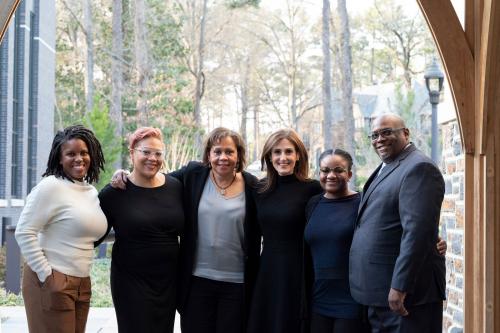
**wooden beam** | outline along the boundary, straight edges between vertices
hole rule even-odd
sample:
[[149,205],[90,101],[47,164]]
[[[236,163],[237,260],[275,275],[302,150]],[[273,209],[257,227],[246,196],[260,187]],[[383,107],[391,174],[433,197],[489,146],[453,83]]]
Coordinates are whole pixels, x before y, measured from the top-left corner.
[[464,11],[464,29],[465,33],[468,43],[470,49],[474,51],[475,35],[475,30],[474,25],[475,19],[474,14],[475,16],[475,9],[474,11],[475,1],[473,0],[465,0]]
[[484,300],[483,286],[484,276],[483,254],[484,252],[482,240],[484,236],[483,216],[484,210],[481,208],[484,201],[484,179],[482,178],[484,175],[484,160],[483,156],[470,154],[465,154],[465,209],[464,240],[465,254],[464,285],[463,289],[464,297],[464,332],[483,332]]
[[500,269],[499,265],[500,237],[500,213],[499,209],[500,195],[500,114],[500,46],[497,39],[500,34],[500,4],[494,0],[483,0],[480,52],[478,61],[480,70],[479,76],[481,89],[478,106],[483,112],[481,122],[478,127],[480,138],[480,152],[486,156],[486,175],[484,208],[485,212],[484,221],[485,226],[484,235],[484,269],[485,273],[484,288],[484,295],[485,311],[484,324],[485,332],[500,332]]
[[453,7],[450,0],[417,0],[433,36],[445,68],[451,88],[452,94],[457,112],[457,116],[461,131],[463,143],[466,153],[473,153],[475,150],[475,139],[474,135],[475,125],[474,102],[474,75],[475,71],[473,53],[469,45],[467,38]]
[[21,0],[4,0],[0,1],[0,44],[2,40],[5,33],[6,32],[10,22]]
[[480,51],[479,56],[479,64],[480,68],[479,77],[481,89],[478,104],[479,109],[483,111],[482,124],[477,128],[481,139],[480,143],[481,155],[485,152],[486,146],[490,140],[486,139],[487,130],[496,130],[493,128],[488,128],[487,124],[489,120],[493,119],[496,112],[500,112],[500,85],[497,80],[500,80],[500,44],[497,39],[500,34],[500,7],[497,1],[488,0],[484,1]]

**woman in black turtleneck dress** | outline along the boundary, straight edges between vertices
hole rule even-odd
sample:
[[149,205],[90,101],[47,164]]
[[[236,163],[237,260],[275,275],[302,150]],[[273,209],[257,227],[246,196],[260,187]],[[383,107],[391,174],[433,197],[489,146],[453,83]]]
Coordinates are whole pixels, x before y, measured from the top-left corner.
[[308,178],[308,155],[303,143],[294,130],[279,130],[269,137],[264,146],[261,161],[267,167],[267,177],[263,179],[255,193],[258,221],[263,237],[263,248],[259,270],[252,300],[248,329],[249,333],[297,333],[301,331],[301,306],[302,302],[301,291],[303,252],[303,239],[306,220],[305,215],[305,207],[309,199],[322,191],[318,182]]

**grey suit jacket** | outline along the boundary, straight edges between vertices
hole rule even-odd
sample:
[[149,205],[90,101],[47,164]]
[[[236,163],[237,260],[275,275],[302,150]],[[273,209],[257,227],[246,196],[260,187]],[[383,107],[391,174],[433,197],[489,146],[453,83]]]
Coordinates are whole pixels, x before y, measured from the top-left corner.
[[377,177],[380,165],[370,177],[365,185],[359,209],[356,228],[350,252],[350,264],[349,273],[351,292],[355,300],[362,304],[374,306],[388,306],[388,295],[391,287],[407,293],[406,306],[416,305],[439,301],[445,299],[445,260],[436,249],[440,211],[444,193],[444,180],[439,170],[430,159],[412,145],[406,148],[392,163],[386,165]]

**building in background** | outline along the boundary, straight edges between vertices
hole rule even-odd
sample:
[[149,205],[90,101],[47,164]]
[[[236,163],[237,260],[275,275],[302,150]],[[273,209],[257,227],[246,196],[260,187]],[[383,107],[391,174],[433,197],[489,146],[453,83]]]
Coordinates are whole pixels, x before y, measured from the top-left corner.
[[27,195],[40,179],[45,169],[54,130],[55,76],[55,30],[56,26],[55,13],[55,1],[47,0],[22,0],[0,45],[0,217],[11,217],[13,225],[16,223]]

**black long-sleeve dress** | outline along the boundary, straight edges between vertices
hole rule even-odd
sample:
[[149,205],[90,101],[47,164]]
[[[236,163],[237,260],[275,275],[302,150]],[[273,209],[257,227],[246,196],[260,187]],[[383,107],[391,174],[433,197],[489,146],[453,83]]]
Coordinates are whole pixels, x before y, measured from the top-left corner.
[[108,185],[99,194],[102,209],[108,220],[109,225],[114,227],[116,237],[112,253],[111,276],[111,290],[117,318],[119,333],[134,332],[173,332],[176,303],[176,281],[179,246],[178,237],[183,229],[184,217],[182,199],[182,185],[176,178],[166,175],[166,183],[160,187],[150,188],[138,187],[128,180],[126,191],[115,189]]
[[293,333],[300,332],[301,326],[301,319],[303,246],[304,229],[306,224],[305,207],[309,199],[314,195],[320,193],[322,189],[317,181],[300,182],[294,175],[278,177],[276,188],[268,193],[255,194],[258,221],[263,235],[263,248],[259,270],[252,300],[248,329],[248,333]]

